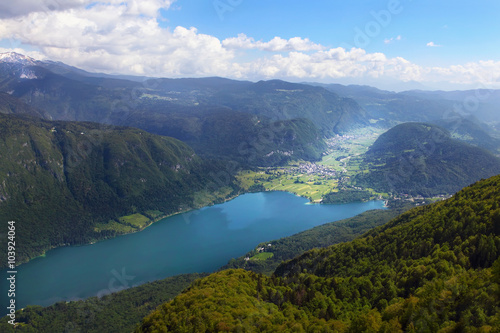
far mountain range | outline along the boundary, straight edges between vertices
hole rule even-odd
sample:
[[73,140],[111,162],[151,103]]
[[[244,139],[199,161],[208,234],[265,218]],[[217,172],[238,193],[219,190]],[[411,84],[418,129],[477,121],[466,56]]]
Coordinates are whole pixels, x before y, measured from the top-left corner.
[[[498,154],[500,145],[498,138],[500,90],[438,91],[411,91],[396,93],[365,86],[329,84],[298,84],[277,80],[253,82],[232,80],[217,77],[176,79],[118,76],[88,72],[59,62],[40,61],[15,53],[0,54],[0,91],[31,106],[40,117],[50,120],[89,121],[107,124],[137,127],[155,134],[170,136],[186,142],[200,155],[235,160],[246,165],[276,165],[285,163],[291,159],[318,160],[324,147],[321,139],[337,134],[343,134],[352,129],[371,125],[388,129],[402,122],[427,122],[441,126],[450,131],[453,137],[484,148]],[[28,112],[20,106],[8,113]]]

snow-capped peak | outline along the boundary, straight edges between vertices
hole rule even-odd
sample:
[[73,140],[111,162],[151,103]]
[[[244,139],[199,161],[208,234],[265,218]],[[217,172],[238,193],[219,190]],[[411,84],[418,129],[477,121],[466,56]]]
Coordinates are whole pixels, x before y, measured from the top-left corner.
[[32,58],[18,53],[12,52],[8,52],[6,53],[0,53],[0,62],[11,63],[15,63],[25,65],[36,65],[36,60]]

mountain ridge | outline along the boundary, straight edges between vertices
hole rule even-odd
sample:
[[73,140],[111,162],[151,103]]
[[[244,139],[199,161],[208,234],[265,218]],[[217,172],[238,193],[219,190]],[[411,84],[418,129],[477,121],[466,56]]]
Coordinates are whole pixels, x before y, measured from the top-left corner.
[[[223,165],[217,162],[201,160],[189,146],[175,139],[153,135],[139,129],[105,126],[98,124],[40,120],[0,114],[0,154],[3,158],[0,162],[0,215],[2,219],[20,221],[18,233],[19,245],[16,249],[19,263],[26,261],[53,247],[69,244],[83,244],[129,232],[140,230],[159,217],[221,201],[239,191],[238,187]],[[227,175],[228,183],[220,183],[212,176],[222,171]],[[6,246],[6,237],[0,243]],[[2,258],[7,254],[2,251]],[[2,264],[8,262],[2,259]]]
[[481,179],[490,177],[500,172],[500,159],[484,149],[470,145],[452,138],[448,131],[436,125],[425,123],[404,123],[394,127],[381,135],[364,155],[364,161],[368,170],[355,176],[353,181],[359,185],[367,186],[381,192],[391,192],[399,195],[401,194],[420,195],[426,197],[454,193],[461,188]]

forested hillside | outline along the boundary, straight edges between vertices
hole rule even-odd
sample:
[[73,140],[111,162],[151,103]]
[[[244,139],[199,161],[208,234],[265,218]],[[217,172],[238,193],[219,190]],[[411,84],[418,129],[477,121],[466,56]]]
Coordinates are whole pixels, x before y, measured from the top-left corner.
[[323,88],[302,84],[291,83],[279,80],[272,80],[268,81],[260,81],[250,86],[238,86],[232,89],[223,90],[215,94],[209,101],[213,103],[251,114],[264,116],[273,120],[286,120],[298,118],[306,118],[312,121],[324,136],[330,136],[336,133],[341,133],[368,123],[365,112],[354,100],[342,97]]
[[28,115],[36,117],[44,118],[45,116],[41,111],[34,108],[30,106],[18,99],[13,97],[9,94],[0,92],[0,113],[5,114],[9,114]]
[[122,124],[127,125],[132,125],[146,130],[151,133],[172,136],[189,144],[200,155],[206,158],[217,158],[234,161],[245,166],[269,166],[282,165],[289,161],[301,159],[314,161],[321,159],[322,153],[326,148],[322,135],[318,129],[309,119],[303,118],[273,121],[265,117],[252,115],[225,108],[211,108],[207,109],[187,107],[179,111],[164,112],[165,104],[152,102],[144,102],[144,111],[138,111],[131,114]]
[[[18,240],[17,257],[20,263],[40,254],[52,247],[70,244],[80,244],[142,229],[158,217],[222,200],[238,191],[225,167],[219,163],[200,160],[189,146],[175,139],[153,135],[141,130],[106,126],[90,123],[52,122],[0,114],[0,218],[5,221],[15,221]],[[228,182],[221,182],[216,176],[222,170]],[[4,251],[1,258],[2,267],[6,263]],[[6,245],[6,238],[2,238],[0,244]]]
[[[368,211],[344,220],[324,224],[288,237],[261,243],[255,248],[264,248],[265,252],[260,252],[255,249],[251,251],[244,256],[232,260],[220,269],[239,268],[244,268],[251,271],[268,275],[271,275],[278,266],[284,261],[292,259],[311,249],[325,247],[343,242],[351,241],[372,229],[388,222],[393,218],[412,207],[411,205],[404,205],[403,207],[395,209],[373,210]],[[259,253],[264,254],[272,254],[271,258],[259,259]],[[249,257],[249,261],[244,259]]]
[[200,280],[172,301],[163,305],[143,320],[136,332],[207,332],[230,331],[261,332],[265,331],[328,332],[498,332],[500,327],[500,206],[500,176],[495,176],[464,189],[448,200],[427,206],[415,208],[401,215],[384,226],[377,228],[354,241],[308,252],[297,258],[281,265],[271,277],[241,270],[225,270]]
[[453,194],[461,188],[481,179],[490,177],[500,173],[500,159],[484,149],[453,139],[448,131],[435,125],[422,123],[405,123],[394,127],[380,136],[364,156],[365,172],[358,175],[354,178],[354,183],[366,187],[372,188],[379,192],[391,192],[397,194],[421,195],[427,197],[443,194]]

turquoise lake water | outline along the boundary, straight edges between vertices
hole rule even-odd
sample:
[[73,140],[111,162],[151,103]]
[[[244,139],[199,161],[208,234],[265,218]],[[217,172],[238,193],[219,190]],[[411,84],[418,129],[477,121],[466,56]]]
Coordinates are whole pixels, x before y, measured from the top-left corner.
[[[68,301],[102,295],[146,282],[184,273],[201,272],[211,272],[226,264],[231,259],[243,255],[254,248],[258,243],[283,237],[326,223],[354,216],[367,210],[383,208],[383,201],[376,201],[338,205],[309,204],[307,199],[284,192],[264,192],[243,195],[225,203],[170,217],[160,221],[140,232],[102,241],[92,245],[59,248],[47,252],[46,256],[35,259],[17,268],[16,295],[16,304],[18,309],[28,304],[49,305],[59,301]],[[1,286],[2,316],[7,302],[6,279],[2,278]],[[7,273],[3,270],[1,276],[5,277]]]

